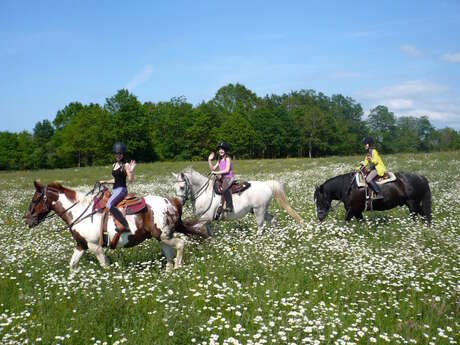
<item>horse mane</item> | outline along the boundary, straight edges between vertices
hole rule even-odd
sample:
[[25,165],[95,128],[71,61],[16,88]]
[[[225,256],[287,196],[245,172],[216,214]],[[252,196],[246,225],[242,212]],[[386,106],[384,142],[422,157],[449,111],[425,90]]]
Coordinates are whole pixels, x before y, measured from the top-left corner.
[[56,189],[60,192],[65,194],[66,197],[73,202],[75,202],[77,199],[77,195],[76,191],[72,190],[72,189],[62,186],[62,184],[58,182],[55,181],[50,183],[49,182],[48,187],[50,187]]

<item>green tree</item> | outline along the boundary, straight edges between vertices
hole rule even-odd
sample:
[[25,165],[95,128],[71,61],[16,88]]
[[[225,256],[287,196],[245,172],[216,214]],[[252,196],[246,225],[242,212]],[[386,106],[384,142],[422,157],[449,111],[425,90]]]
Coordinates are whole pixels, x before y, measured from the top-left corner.
[[238,111],[242,114],[247,114],[251,110],[255,109],[257,105],[258,99],[255,93],[254,93],[241,84],[230,84],[220,88],[213,99],[214,103],[228,113],[232,113]]
[[368,118],[367,123],[371,135],[375,140],[378,147],[385,153],[391,153],[395,151],[395,145],[394,140],[396,132],[396,120],[393,112],[390,112],[386,106],[379,105],[371,110]]

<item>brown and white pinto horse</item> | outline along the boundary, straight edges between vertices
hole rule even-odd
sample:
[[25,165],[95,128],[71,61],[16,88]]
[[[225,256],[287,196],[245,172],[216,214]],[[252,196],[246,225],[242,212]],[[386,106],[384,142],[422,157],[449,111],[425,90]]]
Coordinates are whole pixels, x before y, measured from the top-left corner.
[[[87,249],[94,254],[102,267],[107,268],[109,261],[101,245],[100,239],[101,235],[100,227],[103,214],[98,212],[91,216],[93,200],[91,196],[86,196],[69,188],[64,187],[58,183],[52,183],[44,186],[35,180],[35,192],[25,216],[25,222],[30,227],[38,226],[52,210],[68,225],[72,236],[76,242],[76,247],[70,261],[70,272],[74,271],[77,267],[80,259]],[[148,195],[145,199],[147,208],[145,212],[126,216],[131,232],[122,232],[115,248],[135,246],[145,240],[154,237],[159,241],[163,252],[167,260],[167,270],[180,267],[182,263],[184,244],[184,240],[173,236],[175,231],[187,233],[196,233],[196,230],[191,229],[192,224],[184,225],[181,218],[182,205],[179,199]],[[113,217],[109,216],[107,223],[108,242],[110,243],[117,233]],[[174,261],[174,249],[178,250]]]

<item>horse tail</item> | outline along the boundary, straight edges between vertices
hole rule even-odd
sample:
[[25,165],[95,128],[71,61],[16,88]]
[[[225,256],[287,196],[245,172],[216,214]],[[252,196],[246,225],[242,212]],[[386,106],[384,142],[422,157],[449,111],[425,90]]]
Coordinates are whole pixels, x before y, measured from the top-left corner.
[[278,205],[284,209],[291,217],[295,219],[297,223],[302,224],[304,224],[304,221],[300,216],[290,205],[282,184],[278,181],[272,180],[271,181],[267,181],[274,195],[274,197]]
[[428,182],[426,178],[424,178],[427,187],[423,197],[421,201],[421,205],[422,211],[426,221],[430,224],[432,219],[432,210],[431,191]]
[[179,232],[188,235],[198,235],[202,237],[207,238],[211,236],[208,232],[202,221],[198,219],[194,218],[182,219],[182,203],[178,198],[174,197],[175,198],[170,198],[171,203],[175,206],[179,213],[179,217],[175,225],[174,230],[175,232]]

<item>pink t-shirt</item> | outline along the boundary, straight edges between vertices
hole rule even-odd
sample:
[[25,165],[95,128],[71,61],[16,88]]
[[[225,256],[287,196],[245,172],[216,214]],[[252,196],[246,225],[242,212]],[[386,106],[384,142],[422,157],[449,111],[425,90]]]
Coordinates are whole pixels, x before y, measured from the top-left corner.
[[[219,160],[219,171],[224,171],[226,167],[226,158],[224,158]],[[225,177],[233,177],[232,165],[232,161],[230,164],[230,169],[228,173],[221,176]]]

